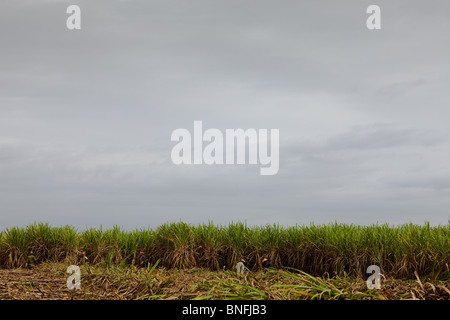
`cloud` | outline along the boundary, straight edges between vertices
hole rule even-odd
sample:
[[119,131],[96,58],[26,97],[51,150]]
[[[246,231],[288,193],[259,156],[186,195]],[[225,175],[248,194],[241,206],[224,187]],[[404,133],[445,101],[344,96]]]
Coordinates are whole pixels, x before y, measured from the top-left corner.
[[[260,1],[171,1],[80,1],[82,12],[82,31],[70,32],[65,27],[67,1],[3,1],[0,5],[0,165],[0,206],[3,227],[45,220],[55,224],[71,223],[78,227],[119,224],[129,228],[181,220],[197,223],[212,220],[218,223],[243,220],[256,224],[279,222],[285,224],[338,221],[365,224],[384,221],[394,223],[430,221],[435,224],[448,222],[448,187],[445,179],[449,172],[449,86],[450,24],[447,1],[436,1],[433,6],[419,1],[382,1],[382,31],[370,33],[365,26],[367,0],[354,5],[353,1],[316,3]],[[192,128],[193,120],[202,120],[205,128],[232,129],[237,128],[280,129],[280,172],[273,177],[260,177],[259,166],[175,166],[170,162],[171,132],[178,128]]]

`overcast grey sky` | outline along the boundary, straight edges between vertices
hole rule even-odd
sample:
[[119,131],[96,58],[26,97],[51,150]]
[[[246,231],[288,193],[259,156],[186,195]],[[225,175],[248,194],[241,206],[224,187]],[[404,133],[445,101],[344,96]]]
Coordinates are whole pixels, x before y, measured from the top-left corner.
[[[450,216],[450,4],[448,0],[421,1],[347,0],[312,1],[248,0],[123,1],[1,0],[0,10],[0,227],[23,226],[37,221],[60,225],[70,224],[79,228],[118,225],[128,229],[157,226],[171,221],[228,223],[234,221],[247,221],[250,225],[273,223],[285,225],[337,222],[361,224],[382,223],[418,223],[447,224]],[[193,120],[202,120],[204,128],[280,129],[280,170],[276,176],[260,176],[259,165],[174,165],[171,161],[171,132],[179,127],[193,130]],[[71,4],[80,5],[82,12],[82,30],[69,31],[66,27],[66,7]],[[366,27],[366,9],[371,3],[381,6],[382,30],[369,31]]]

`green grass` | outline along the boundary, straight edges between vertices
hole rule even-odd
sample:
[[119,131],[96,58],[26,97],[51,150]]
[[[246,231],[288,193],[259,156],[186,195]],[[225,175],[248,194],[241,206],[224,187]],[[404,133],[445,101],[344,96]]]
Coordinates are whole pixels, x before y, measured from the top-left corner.
[[0,233],[0,267],[19,267],[25,265],[27,255],[32,250],[38,262],[48,261],[77,263],[81,251],[85,251],[90,263],[102,263],[108,266],[134,264],[138,261],[139,250],[144,250],[149,257],[151,265],[159,261],[159,265],[168,268],[204,268],[212,270],[232,269],[242,256],[248,261],[247,266],[252,270],[259,270],[261,258],[268,257],[274,267],[286,267],[295,268],[312,275],[320,276],[326,273],[330,275],[349,275],[364,277],[366,268],[372,264],[378,265],[384,274],[400,278],[414,279],[414,272],[432,279],[449,279],[450,249],[450,224],[432,227],[427,223],[423,225],[408,224],[397,226],[391,226],[386,224],[365,226],[337,224],[284,227],[278,225],[250,226],[243,223],[234,223],[227,226],[216,226],[212,224],[191,225],[182,222],[161,225],[157,228],[126,231],[116,227],[110,230],[90,229],[80,232],[71,226],[55,227],[42,223],[20,228],[10,228]]

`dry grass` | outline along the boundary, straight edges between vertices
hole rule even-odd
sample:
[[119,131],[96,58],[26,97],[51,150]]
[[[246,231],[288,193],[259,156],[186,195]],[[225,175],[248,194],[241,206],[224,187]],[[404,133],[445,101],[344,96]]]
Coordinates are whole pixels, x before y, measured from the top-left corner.
[[44,263],[31,270],[21,268],[0,270],[0,299],[99,299],[103,300],[118,299],[163,299],[170,300],[177,299],[186,300],[195,299],[282,300],[337,299],[391,300],[398,299],[450,300],[450,283],[442,281],[425,281],[417,276],[416,280],[401,281],[393,278],[383,279],[381,290],[368,290],[364,279],[345,277],[314,277],[302,272],[282,270],[271,270],[267,272],[253,272],[239,276],[233,272],[225,271],[214,272],[203,269],[180,270],[176,269],[168,270],[164,268],[142,269],[133,266],[125,267],[110,267],[85,265],[81,265],[81,290],[68,290],[66,283],[68,276],[65,272],[69,265],[61,263]]

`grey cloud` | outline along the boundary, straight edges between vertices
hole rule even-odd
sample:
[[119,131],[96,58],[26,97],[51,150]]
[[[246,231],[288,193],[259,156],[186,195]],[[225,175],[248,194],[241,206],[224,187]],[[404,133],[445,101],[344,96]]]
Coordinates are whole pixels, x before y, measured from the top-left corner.
[[356,128],[348,132],[333,137],[328,140],[327,144],[329,148],[342,150],[343,149],[368,149],[391,148],[414,145],[419,146],[432,146],[443,142],[443,138],[436,133],[427,131],[410,129],[400,129],[390,125],[382,125],[376,124],[371,126]]
[[[447,222],[449,198],[445,175],[449,172],[449,138],[450,68],[448,63],[450,26],[448,1],[379,1],[382,11],[382,30],[372,33],[365,28],[366,10],[371,1],[206,1],[76,1],[82,8],[82,30],[72,33],[65,28],[65,10],[70,1],[19,1],[5,0],[0,5],[0,207],[3,227],[43,220],[56,224],[73,224],[79,227],[118,224],[131,228],[144,225],[156,226],[167,221],[203,222],[209,220],[219,223],[241,220],[256,224],[279,222],[285,224],[338,221],[364,224],[385,221],[393,223],[430,221],[435,224]],[[204,128],[280,128],[280,172],[274,177],[260,177],[259,166],[175,166],[170,162],[171,132],[179,127],[192,130],[193,120],[203,120]]]

